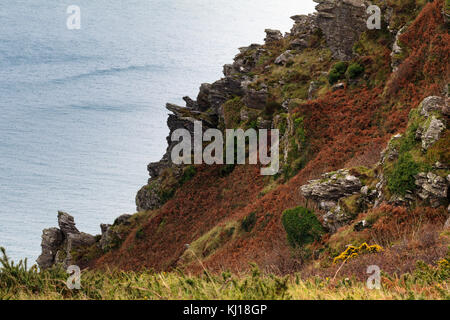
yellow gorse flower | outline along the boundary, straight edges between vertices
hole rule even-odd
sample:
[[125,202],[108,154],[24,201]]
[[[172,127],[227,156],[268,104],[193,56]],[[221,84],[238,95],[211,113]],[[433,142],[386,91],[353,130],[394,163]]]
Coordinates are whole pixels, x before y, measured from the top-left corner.
[[366,243],[362,243],[359,247],[352,246],[348,246],[346,250],[336,257],[334,258],[333,263],[337,263],[341,261],[345,261],[349,259],[357,257],[359,255],[367,253],[375,253],[383,251],[382,247],[378,245],[374,245],[370,246]]

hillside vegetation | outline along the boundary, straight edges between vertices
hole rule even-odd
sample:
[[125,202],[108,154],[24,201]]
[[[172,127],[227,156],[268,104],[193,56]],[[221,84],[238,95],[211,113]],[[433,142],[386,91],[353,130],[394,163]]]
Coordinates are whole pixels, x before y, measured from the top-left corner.
[[[66,224],[53,232],[58,240],[46,258],[53,267],[40,273],[14,268],[5,262],[0,276],[11,280],[7,287],[0,280],[0,297],[92,299],[126,298],[149,299],[405,299],[448,299],[450,227],[448,190],[450,183],[449,104],[450,46],[448,1],[394,0],[374,1],[383,11],[381,30],[367,30],[365,8],[337,0],[327,0],[317,6],[318,15],[292,17],[296,24],[285,37],[275,30],[267,30],[265,44],[242,48],[232,64],[224,66],[224,78],[212,84],[203,84],[196,101],[186,97],[186,108],[168,104],[171,113],[168,122],[171,132],[180,127],[191,128],[193,118],[212,128],[270,128],[280,130],[281,171],[274,177],[261,176],[258,165],[173,165],[166,156],[159,162],[149,164],[150,180],[138,193],[136,199],[138,213],[102,227],[102,236],[90,238],[77,248],[67,244],[81,237],[77,229],[73,238]],[[89,269],[82,274],[86,284],[81,291],[73,292],[64,289],[60,280],[67,277],[58,267],[76,264]],[[367,290],[365,283],[369,265],[377,265],[382,271],[382,290]],[[43,248],[51,244],[43,238]],[[173,144],[169,137],[168,154]]]

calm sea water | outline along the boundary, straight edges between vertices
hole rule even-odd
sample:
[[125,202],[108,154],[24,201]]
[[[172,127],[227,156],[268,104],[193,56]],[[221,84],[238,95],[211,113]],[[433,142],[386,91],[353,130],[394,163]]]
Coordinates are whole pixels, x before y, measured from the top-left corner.
[[[165,149],[168,130],[166,126],[167,112],[164,107],[166,102],[182,103],[181,97],[188,94],[195,98],[201,82],[211,82],[220,78],[223,64],[230,63],[238,47],[263,40],[265,28],[270,27],[288,31],[292,25],[290,15],[312,12],[314,5],[313,1],[281,0],[131,0],[123,1],[87,0],[2,0],[0,4],[0,243],[14,260],[27,257],[33,263],[40,252],[40,239],[42,228],[56,226],[56,210],[64,210],[75,216],[79,230],[95,234],[100,233],[99,224],[103,222],[109,223],[120,214],[135,212],[134,199],[136,192],[148,179],[146,166],[149,162],[159,160]],[[66,25],[68,5],[78,5],[81,9],[81,30],[67,30]]]

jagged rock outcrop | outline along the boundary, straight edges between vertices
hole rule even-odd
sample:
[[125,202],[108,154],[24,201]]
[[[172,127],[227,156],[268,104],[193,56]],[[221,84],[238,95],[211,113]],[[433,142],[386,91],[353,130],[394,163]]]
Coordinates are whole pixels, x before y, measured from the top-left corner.
[[259,90],[251,89],[247,89],[244,96],[243,101],[246,106],[253,109],[263,110],[264,108],[267,104],[268,97],[268,93],[267,89],[264,88]]
[[240,52],[234,59],[233,64],[226,64],[223,68],[223,72],[226,77],[237,76],[247,79],[252,78],[249,76],[244,75],[250,72],[256,65],[260,58],[263,54],[268,53],[266,49],[262,48],[262,46],[258,44],[253,44],[247,47],[240,47]]
[[422,141],[422,150],[425,152],[437,141],[439,140],[443,132],[446,128],[445,123],[441,120],[437,119],[434,115],[432,118],[428,125],[426,125],[418,129],[416,136],[419,136]]
[[264,40],[266,44],[269,43],[278,41],[283,39],[283,37],[280,31],[279,30],[267,29],[265,30],[266,36],[266,37]]
[[317,14],[317,24],[325,36],[328,46],[336,59],[343,60],[348,60],[352,58],[353,54],[353,46],[360,36],[367,28],[367,16],[365,2],[361,0],[314,0],[318,5],[316,6]]
[[350,174],[348,170],[339,170],[335,172],[322,174],[322,179],[308,181],[308,184],[304,185],[300,188],[302,193],[305,198],[310,199],[318,203],[320,208],[324,210],[329,210],[337,205],[337,201],[342,198],[358,193],[361,190],[362,186],[360,179]]
[[436,112],[442,113],[444,109],[446,106],[446,99],[442,97],[438,96],[429,96],[422,101],[420,109],[420,113],[422,116],[429,117],[429,115],[433,112],[438,111]]
[[231,98],[235,96],[242,96],[244,93],[241,85],[241,81],[232,77],[226,77],[217,81],[212,84],[203,84],[201,85],[199,94],[197,98],[197,102],[201,111],[206,111],[212,109],[216,115],[223,118],[223,112],[221,109],[222,104]]
[[63,238],[64,236],[60,229],[56,228],[43,229],[41,246],[42,250],[41,254],[36,261],[41,269],[45,269],[49,268],[55,264],[55,257],[57,253],[63,242]]
[[416,192],[420,199],[424,201],[428,201],[432,207],[436,208],[440,206],[445,204],[448,199],[448,190],[450,182],[450,175],[445,178],[435,174],[432,172],[427,173],[423,172],[418,174],[415,178],[415,183],[417,187],[417,191]]
[[89,234],[81,232],[77,229],[73,217],[67,213],[60,211],[58,214],[58,221],[59,229],[57,228],[43,229],[42,242],[41,241],[42,252],[36,261],[41,269],[46,269],[58,264],[65,268],[72,264],[72,250],[90,246],[96,243],[96,238]]
[[58,224],[61,231],[64,235],[66,237],[71,234],[77,234],[81,232],[76,228],[75,224],[74,219],[72,216],[67,213],[63,212],[59,211],[61,212],[58,212]]
[[406,28],[407,27],[403,27],[397,32],[394,43],[393,43],[391,55],[391,67],[395,73],[397,71],[398,67],[403,61],[401,58],[402,54],[403,54],[403,50],[400,45],[400,38],[401,34],[405,32]]
[[[327,211],[323,216],[323,226],[332,233],[336,232],[340,228],[352,220],[355,216],[355,212],[348,207],[355,206],[356,202],[363,201],[364,197],[353,197],[361,194],[363,185],[360,179],[352,174],[347,170],[342,169],[334,172],[323,174],[321,179],[309,181],[308,184],[304,185],[300,188],[302,195],[306,198],[318,203],[320,209]],[[347,205],[350,201],[353,205]]]

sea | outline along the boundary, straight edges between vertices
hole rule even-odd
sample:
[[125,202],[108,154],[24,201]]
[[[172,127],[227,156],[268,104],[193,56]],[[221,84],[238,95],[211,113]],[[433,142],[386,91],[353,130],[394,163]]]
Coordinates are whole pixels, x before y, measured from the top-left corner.
[[5,247],[9,257],[16,261],[27,258],[32,265],[40,253],[41,229],[57,226],[57,210],[63,210],[74,216],[79,230],[93,234],[100,234],[100,223],[112,223],[114,218],[124,213],[135,213],[135,194],[148,180],[147,163],[159,160],[165,151],[168,132],[166,102],[182,104],[182,97],[188,95],[195,99],[201,83],[217,81],[222,75],[222,65],[231,62],[240,47],[263,42],[266,27],[288,32],[294,23],[289,16],[313,12],[315,3],[311,0],[35,0],[1,0],[0,5],[0,246]]

